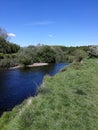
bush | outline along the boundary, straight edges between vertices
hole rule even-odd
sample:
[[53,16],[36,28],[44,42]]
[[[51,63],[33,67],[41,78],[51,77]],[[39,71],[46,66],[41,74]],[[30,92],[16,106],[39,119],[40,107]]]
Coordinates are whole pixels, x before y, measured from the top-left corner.
[[40,51],[40,55],[37,57],[40,57],[42,60],[42,62],[53,63],[55,62],[55,53],[51,48],[50,46],[43,46]]
[[4,59],[4,54],[2,53],[0,53],[0,59]]
[[24,48],[20,50],[18,54],[18,59],[20,64],[24,65],[28,65],[32,63],[31,60],[32,62],[32,50],[29,48]]
[[11,67],[13,67],[17,65],[18,65],[17,60],[18,59],[7,58],[5,58],[1,60],[0,63],[0,68],[7,68],[7,69]]
[[89,53],[89,57],[98,57],[98,46],[90,46],[89,49],[90,49]]

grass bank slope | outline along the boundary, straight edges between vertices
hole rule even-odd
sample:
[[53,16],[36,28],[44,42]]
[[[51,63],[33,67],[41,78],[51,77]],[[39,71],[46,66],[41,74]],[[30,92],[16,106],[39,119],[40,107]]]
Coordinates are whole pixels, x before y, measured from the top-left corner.
[[14,108],[12,112],[4,113],[2,117],[0,119],[0,130],[98,130],[98,59],[91,59],[78,64],[73,64],[62,71],[53,77],[50,77],[46,76],[44,82],[42,86],[39,90],[39,95],[33,98],[31,97],[23,102],[24,103],[20,105],[15,108]]

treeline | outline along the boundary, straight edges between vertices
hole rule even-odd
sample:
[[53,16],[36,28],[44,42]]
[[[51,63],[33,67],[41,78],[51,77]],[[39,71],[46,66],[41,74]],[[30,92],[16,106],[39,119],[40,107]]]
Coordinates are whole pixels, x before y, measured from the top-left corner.
[[7,38],[8,37],[6,32],[4,30],[0,29],[0,67],[3,68],[7,68],[22,64],[23,65],[25,66],[31,64],[39,62],[55,63],[62,62],[80,62],[85,58],[87,58],[98,57],[98,46],[86,46],[74,47],[56,46],[51,46],[38,44],[37,46],[32,46],[25,47],[23,48],[16,44],[14,44],[8,41]]
[[58,46],[54,46],[42,45],[38,46],[40,45],[36,46],[30,46],[25,48],[21,48],[18,53],[19,64],[20,63],[26,65],[35,63],[36,62],[46,62],[50,63],[65,62],[74,62],[72,61],[81,62],[79,61],[83,60],[83,58],[87,58],[88,57],[89,47],[89,46],[76,47],[72,47]]
[[77,47],[73,47],[57,46],[39,45],[35,46],[30,46],[22,48],[19,49],[17,53],[13,53],[9,54],[8,53],[4,54],[6,53],[1,53],[0,56],[0,66],[3,67],[10,68],[8,67],[15,66],[21,64],[25,66],[30,64],[44,62],[51,63],[68,62],[74,62],[72,61],[79,62],[83,60],[83,59],[88,57],[89,50],[89,46]]

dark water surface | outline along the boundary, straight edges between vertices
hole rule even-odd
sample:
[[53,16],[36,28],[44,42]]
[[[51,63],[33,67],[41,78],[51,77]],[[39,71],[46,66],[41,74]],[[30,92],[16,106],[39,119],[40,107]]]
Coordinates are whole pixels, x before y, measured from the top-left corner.
[[4,71],[0,71],[0,111],[1,115],[4,111],[8,111],[10,110],[16,105],[21,103],[22,101],[30,96],[34,96],[36,93],[37,87],[41,85],[42,82],[44,77],[46,74],[52,76],[53,76],[62,68],[68,64],[63,63],[59,63],[57,64],[49,64],[51,65],[37,67],[27,68],[16,69]]

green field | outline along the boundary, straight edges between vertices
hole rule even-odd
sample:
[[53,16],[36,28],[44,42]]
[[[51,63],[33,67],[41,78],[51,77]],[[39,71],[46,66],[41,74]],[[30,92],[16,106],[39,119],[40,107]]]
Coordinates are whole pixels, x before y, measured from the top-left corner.
[[38,92],[38,96],[34,97],[31,97],[23,102],[22,104],[14,108],[12,112],[4,113],[2,117],[0,119],[0,130],[98,130],[98,59],[89,59],[79,63],[73,63],[69,66],[65,68],[60,72],[53,77],[46,76],[42,85],[39,89]]

